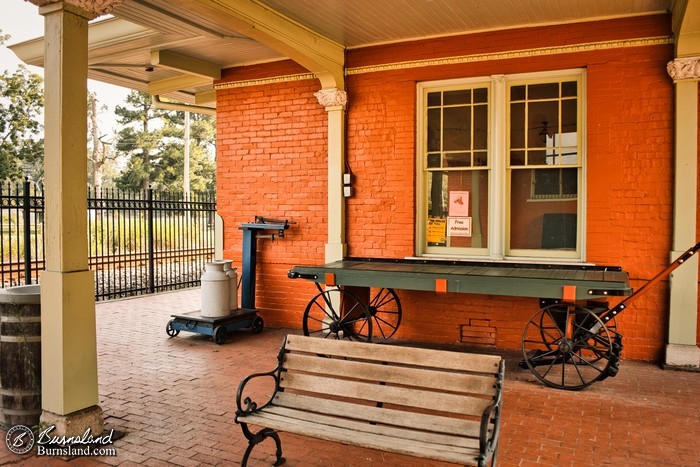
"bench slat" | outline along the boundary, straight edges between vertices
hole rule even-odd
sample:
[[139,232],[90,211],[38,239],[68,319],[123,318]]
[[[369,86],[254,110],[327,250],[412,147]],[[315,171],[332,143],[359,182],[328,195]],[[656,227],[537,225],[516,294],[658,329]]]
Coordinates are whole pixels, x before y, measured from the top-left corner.
[[368,381],[392,383],[447,391],[478,394],[495,396],[497,392],[495,376],[481,376],[434,370],[392,366],[393,364],[383,365],[378,362],[372,363],[321,357],[315,355],[293,354],[285,354],[284,369],[330,375]]
[[338,417],[286,408],[273,406],[262,410],[266,413],[278,415],[282,418],[294,419],[365,433],[379,434],[405,440],[415,440],[428,443],[465,448],[478,448],[479,440],[450,434],[440,434],[382,425],[377,425],[355,420],[345,417]]
[[274,429],[327,440],[341,442],[346,442],[363,447],[434,459],[447,462],[460,463],[477,462],[478,454],[478,449],[429,443],[416,440],[409,440],[381,434],[359,432],[355,429],[341,428],[317,423],[280,417],[261,411],[243,418],[245,422]]
[[355,419],[370,422],[374,422],[409,428],[420,429],[438,433],[461,434],[467,437],[479,437],[480,423],[472,420],[453,418],[430,414],[404,411],[384,407],[380,408],[370,405],[362,405],[341,401],[314,397],[286,392],[278,392],[273,401],[274,405],[295,409],[338,416],[350,416]]
[[297,373],[288,373],[282,372],[280,386],[284,388],[358,399],[440,411],[449,413],[454,412],[476,416],[481,414],[491,403],[489,399],[442,393],[417,389],[375,384]]
[[293,335],[288,335],[286,349],[292,351],[298,351],[310,353],[375,361],[390,361],[396,363],[428,368],[488,373],[494,375],[498,372],[499,364],[501,360],[500,356],[464,353],[390,345],[380,345]]

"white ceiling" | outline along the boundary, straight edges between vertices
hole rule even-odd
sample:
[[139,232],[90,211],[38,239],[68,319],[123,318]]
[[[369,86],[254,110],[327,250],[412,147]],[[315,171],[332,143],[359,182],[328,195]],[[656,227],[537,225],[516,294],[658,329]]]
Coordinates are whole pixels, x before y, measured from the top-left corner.
[[[348,48],[489,30],[550,24],[556,24],[668,12],[678,0],[253,0],[253,2],[275,11],[302,27]],[[112,12],[116,17],[90,25],[89,72],[91,78],[148,92],[149,83],[183,75],[174,69],[151,65],[151,52],[165,50],[188,57],[193,57],[224,68],[284,59],[284,55],[238,32],[233,21],[216,8],[216,4],[226,4],[235,0],[126,0]],[[43,39],[39,39],[11,47],[26,63],[43,65]],[[163,96],[193,104],[195,94],[213,89],[210,81],[202,84],[184,86],[170,92],[164,92]]]

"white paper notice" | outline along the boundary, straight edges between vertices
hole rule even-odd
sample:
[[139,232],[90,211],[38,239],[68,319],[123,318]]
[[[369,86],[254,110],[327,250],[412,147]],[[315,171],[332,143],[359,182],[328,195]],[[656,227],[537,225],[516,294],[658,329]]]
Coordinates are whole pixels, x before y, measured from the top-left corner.
[[448,236],[457,237],[472,237],[472,217],[447,217],[447,232]]

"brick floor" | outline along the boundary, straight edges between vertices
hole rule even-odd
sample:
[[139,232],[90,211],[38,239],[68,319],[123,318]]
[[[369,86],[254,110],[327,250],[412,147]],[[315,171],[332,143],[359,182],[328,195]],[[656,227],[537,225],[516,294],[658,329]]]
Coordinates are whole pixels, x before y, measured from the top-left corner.
[[[106,415],[106,427],[125,434],[113,444],[118,456],[68,459],[12,455],[0,441],[0,464],[93,466],[97,465],[198,466],[239,464],[247,443],[233,419],[237,383],[248,373],[271,370],[284,335],[295,330],[266,328],[259,336],[244,330],[237,332],[225,345],[216,345],[208,337],[184,332],[172,339],[164,331],[171,314],[199,308],[199,289],[97,304],[100,404]],[[599,466],[603,465],[646,466],[700,466],[700,374],[662,370],[656,365],[625,360],[618,376],[599,382],[578,393],[543,388],[528,371],[517,368],[517,353],[502,352],[508,360],[499,459],[501,466]],[[283,450],[289,466],[357,466],[369,464],[412,466],[436,466],[441,464],[384,452],[333,443],[282,433]],[[269,465],[274,459],[274,444],[269,440],[255,449],[250,465]]]

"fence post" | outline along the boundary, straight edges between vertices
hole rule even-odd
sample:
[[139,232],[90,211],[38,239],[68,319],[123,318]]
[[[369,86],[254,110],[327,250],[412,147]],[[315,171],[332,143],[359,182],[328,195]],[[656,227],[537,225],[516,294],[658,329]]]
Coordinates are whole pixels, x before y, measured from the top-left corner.
[[149,293],[155,293],[155,275],[154,258],[155,254],[154,249],[154,213],[153,190],[150,186],[147,191],[147,202],[148,224],[147,232],[148,230],[148,257],[149,289]]
[[23,189],[23,221],[24,253],[24,262],[25,284],[30,286],[32,283],[32,279],[31,274],[32,270],[31,265],[32,260],[31,255],[31,220],[30,215],[31,215],[30,184],[29,180],[25,178]]

